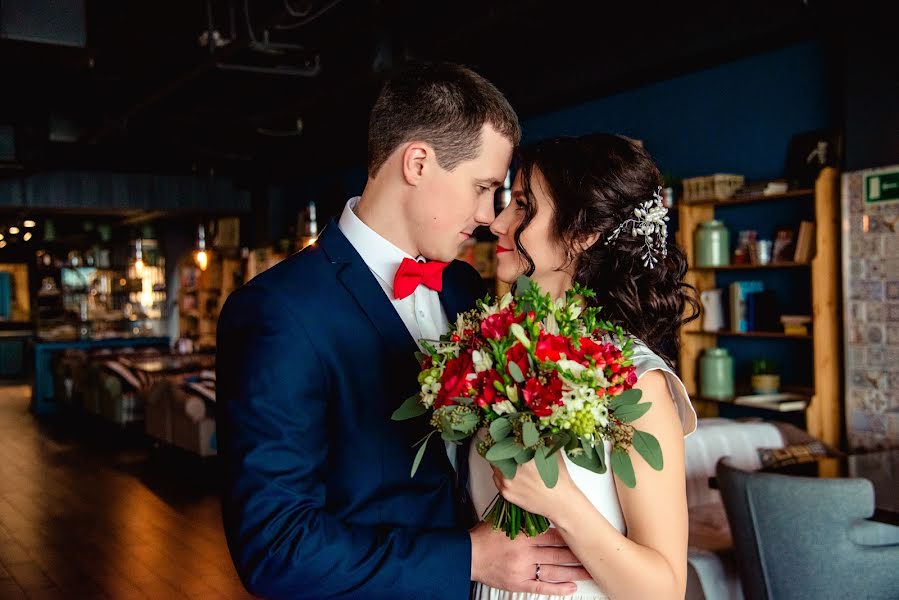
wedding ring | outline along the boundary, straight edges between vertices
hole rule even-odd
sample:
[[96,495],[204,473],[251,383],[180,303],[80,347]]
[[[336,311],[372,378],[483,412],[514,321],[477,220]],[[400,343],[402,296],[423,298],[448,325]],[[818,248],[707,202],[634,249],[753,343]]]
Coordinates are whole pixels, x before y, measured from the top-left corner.
[[536,564],[535,579],[535,580],[539,581],[540,579],[540,564]]

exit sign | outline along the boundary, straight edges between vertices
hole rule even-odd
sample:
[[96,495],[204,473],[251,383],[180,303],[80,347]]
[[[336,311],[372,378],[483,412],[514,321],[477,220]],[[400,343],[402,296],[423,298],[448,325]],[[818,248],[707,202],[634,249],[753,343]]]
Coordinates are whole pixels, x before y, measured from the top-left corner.
[[866,203],[874,203],[899,201],[899,169],[887,171],[882,171],[872,174],[866,175],[864,179],[864,198]]

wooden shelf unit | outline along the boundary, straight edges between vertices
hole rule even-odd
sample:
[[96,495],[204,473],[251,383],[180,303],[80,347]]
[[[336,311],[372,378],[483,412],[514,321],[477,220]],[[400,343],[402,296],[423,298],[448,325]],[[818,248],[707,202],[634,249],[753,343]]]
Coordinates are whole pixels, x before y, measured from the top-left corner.
[[778,269],[799,268],[810,268],[810,263],[782,262],[777,262],[764,265],[752,264],[737,264],[707,267],[693,267],[694,270],[701,271],[742,271]]
[[760,194],[750,195],[723,200],[711,199],[713,200],[704,200],[688,203],[682,203],[681,208],[685,207],[690,208],[703,206],[708,207],[750,204],[783,200],[790,200],[809,199],[815,196],[817,189],[798,189],[779,194],[764,195]]
[[769,339],[771,343],[782,343],[786,340],[804,339],[812,343],[813,363],[813,388],[809,405],[806,411],[806,423],[810,434],[835,447],[841,444],[842,418],[839,353],[839,318],[837,310],[839,299],[837,284],[839,280],[839,176],[836,169],[828,167],[822,170],[813,189],[793,191],[771,196],[752,196],[730,200],[679,204],[678,242],[686,252],[689,264],[695,264],[696,251],[693,236],[700,223],[714,218],[716,207],[786,200],[812,200],[814,204],[815,224],[815,255],[808,266],[793,263],[688,269],[685,280],[700,292],[716,287],[715,276],[717,271],[745,269],[809,267],[812,304],[812,323],[810,336],[790,336],[768,332],[750,332],[738,334],[731,332],[703,332],[699,318],[684,326],[680,333],[681,349],[679,359],[681,375],[688,392],[697,400],[697,409],[701,416],[717,416],[717,403],[703,402],[698,393],[698,365],[700,356],[705,349],[716,346],[718,337],[729,336]]
[[793,340],[813,340],[813,335],[791,335],[780,332],[762,331],[740,332],[725,330],[713,331],[695,330],[685,331],[686,335],[701,336],[732,337],[770,339]]
[[[193,340],[199,350],[215,348],[217,319],[227,297],[241,282],[235,280],[235,275],[242,271],[241,259],[223,257],[219,251],[211,250],[206,271],[201,271],[194,261],[193,252],[188,253],[179,260],[179,280],[181,284],[178,296],[179,324],[179,335]],[[184,282],[195,282],[187,287]]]

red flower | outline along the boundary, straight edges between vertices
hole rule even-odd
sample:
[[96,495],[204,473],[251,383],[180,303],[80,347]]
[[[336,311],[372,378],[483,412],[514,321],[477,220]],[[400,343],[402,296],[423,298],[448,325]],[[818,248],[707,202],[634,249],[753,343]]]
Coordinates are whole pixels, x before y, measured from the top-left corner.
[[519,323],[524,320],[524,314],[517,317],[514,316],[511,308],[506,308],[484,319],[481,325],[481,333],[485,338],[498,340],[507,336],[512,323]]
[[633,367],[629,367],[628,373],[626,379],[627,387],[631,388],[636,385],[637,381],[636,369]]
[[479,374],[477,380],[473,383],[476,391],[475,402],[482,407],[495,403],[499,398],[499,393],[494,386],[494,382],[498,382],[502,383],[502,379],[496,371],[490,369]]
[[602,361],[603,357],[604,349],[603,345],[598,344],[589,338],[584,337],[580,339],[580,345],[579,349],[575,350],[576,354],[574,358],[579,361],[586,364],[591,358],[598,363]]
[[526,349],[519,343],[515,343],[506,353],[507,363],[514,363],[518,364],[522,374],[526,374],[529,370],[528,353]]
[[471,354],[466,352],[448,362],[441,378],[441,388],[435,401],[435,408],[453,404],[452,398],[463,396],[470,388],[473,383],[466,377],[475,370],[474,369]]
[[538,360],[543,361],[551,361],[555,362],[561,359],[561,354],[565,354],[569,358],[574,358],[575,354],[568,339],[558,335],[552,335],[541,331],[535,350],[535,355]]
[[522,394],[526,406],[530,408],[534,414],[540,417],[546,417],[552,415],[552,405],[562,405],[561,393],[562,391],[562,383],[560,378],[555,373],[551,373],[548,384],[541,384],[539,380],[535,378],[529,378],[526,382]]

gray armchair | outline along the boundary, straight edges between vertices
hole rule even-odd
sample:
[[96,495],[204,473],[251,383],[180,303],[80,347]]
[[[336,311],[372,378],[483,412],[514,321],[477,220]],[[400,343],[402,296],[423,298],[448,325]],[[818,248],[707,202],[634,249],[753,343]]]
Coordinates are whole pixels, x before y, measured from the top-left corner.
[[866,479],[825,479],[747,472],[734,467],[724,458],[717,463],[716,475],[733,536],[744,594],[748,600],[811,599],[843,598],[896,599],[899,595],[899,528],[865,520],[874,513],[873,485]]

